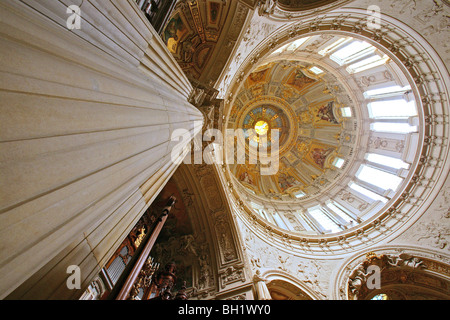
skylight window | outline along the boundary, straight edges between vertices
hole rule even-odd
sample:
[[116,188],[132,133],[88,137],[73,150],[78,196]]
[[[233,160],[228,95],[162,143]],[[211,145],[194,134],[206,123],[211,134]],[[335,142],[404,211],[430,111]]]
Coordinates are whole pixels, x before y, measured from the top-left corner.
[[311,37],[305,37],[307,38],[303,38],[296,40],[289,45],[286,50],[287,51],[293,51],[297,49],[299,47]]
[[368,58],[348,66],[347,71],[350,73],[356,73],[373,68],[374,68],[387,62],[389,58],[387,56],[381,57],[379,55],[375,55]]
[[387,201],[387,199],[355,183],[351,182],[349,185],[349,187],[363,195],[364,195],[371,199],[376,201],[378,200],[384,203],[388,202]]
[[282,53],[287,47],[288,46],[290,45],[288,44],[285,45],[274,51],[271,55],[277,54],[278,53]]
[[306,194],[304,192],[300,191],[299,192],[295,194],[295,197],[298,199],[304,197]]
[[378,294],[374,296],[371,300],[389,300],[388,296],[386,294],[382,293],[383,294]]
[[342,60],[352,55],[356,52],[358,52],[367,48],[371,46],[367,42],[361,41],[355,41],[341,49],[337,51],[333,54],[333,57],[336,57]]
[[390,189],[394,191],[396,190],[402,181],[402,178],[386,172],[370,167],[366,165],[362,165],[360,171],[356,174],[357,178],[368,183],[383,189],[386,190]]
[[407,123],[384,122],[375,122],[370,125],[371,130],[379,132],[405,133],[404,134],[413,132],[417,132],[417,126],[411,126]]
[[252,202],[250,202],[251,207],[256,210],[264,209],[262,208],[264,207],[256,203]]
[[371,162],[377,163],[386,166],[397,169],[408,169],[410,165],[406,163],[400,159],[390,157],[372,153],[370,153],[366,155],[366,159]]
[[277,212],[274,212],[273,215],[275,221],[278,226],[285,229],[289,229],[288,228]]
[[380,101],[370,102],[367,107],[368,107],[369,115],[372,118],[406,118],[417,115],[416,105],[414,101],[407,102],[403,99],[395,99],[397,100]]
[[331,52],[337,48],[348,42],[352,40],[352,38],[341,38],[339,39],[328,46],[319,52],[320,55],[324,56],[330,52]]
[[340,208],[335,205],[334,203],[330,202],[328,204],[327,202],[327,207],[331,209],[332,211],[338,215],[344,220],[347,222],[353,221],[353,219]]

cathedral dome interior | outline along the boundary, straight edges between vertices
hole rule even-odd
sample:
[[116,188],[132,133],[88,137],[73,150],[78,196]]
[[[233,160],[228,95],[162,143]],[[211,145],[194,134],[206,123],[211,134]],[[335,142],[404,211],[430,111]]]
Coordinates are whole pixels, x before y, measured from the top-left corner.
[[318,1],[314,0],[279,0],[279,6],[285,10],[307,10],[312,8],[316,8],[318,7],[336,2],[336,0],[322,0]]

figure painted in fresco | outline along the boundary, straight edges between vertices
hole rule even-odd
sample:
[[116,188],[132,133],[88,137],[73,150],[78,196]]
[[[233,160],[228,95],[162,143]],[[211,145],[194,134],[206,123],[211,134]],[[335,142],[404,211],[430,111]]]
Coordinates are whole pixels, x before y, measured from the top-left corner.
[[323,168],[327,157],[333,150],[334,149],[315,148],[313,148],[310,155],[313,160],[319,167]]
[[317,112],[316,117],[320,120],[327,121],[334,124],[338,124],[338,120],[335,117],[333,111],[333,101],[332,101],[326,105],[319,108]]
[[191,62],[195,51],[195,49],[192,42],[190,40],[186,40],[188,41],[183,42],[181,52],[181,59],[185,62]]
[[279,194],[274,191],[273,189],[269,189],[269,192],[265,195],[268,196],[270,198],[272,198],[278,200],[282,200],[282,199]]

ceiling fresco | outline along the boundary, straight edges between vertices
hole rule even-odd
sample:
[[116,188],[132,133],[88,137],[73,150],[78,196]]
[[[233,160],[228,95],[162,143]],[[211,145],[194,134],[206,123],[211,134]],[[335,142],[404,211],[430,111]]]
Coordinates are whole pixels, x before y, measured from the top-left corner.
[[336,2],[336,0],[278,0],[280,7],[286,10],[306,10],[313,9],[330,4],[334,2]]

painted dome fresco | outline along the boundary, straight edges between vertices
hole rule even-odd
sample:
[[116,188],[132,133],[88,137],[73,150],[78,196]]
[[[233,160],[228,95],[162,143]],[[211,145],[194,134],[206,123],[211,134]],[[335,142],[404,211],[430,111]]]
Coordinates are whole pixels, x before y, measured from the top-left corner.
[[[235,106],[231,111],[229,123],[234,125],[234,129],[243,129],[245,138],[245,148],[251,152],[259,146],[267,147],[269,153],[273,142],[278,143],[278,171],[272,175],[262,175],[257,163],[252,164],[248,158],[245,164],[231,165],[231,169],[236,177],[245,188],[256,195],[273,200],[300,200],[305,194],[312,194],[317,187],[324,188],[337,178],[339,170],[349,156],[350,146],[355,142],[351,134],[356,123],[349,107],[338,100],[333,91],[344,90],[336,81],[334,76],[322,72],[318,75],[312,64],[283,60],[262,65],[249,75],[237,96]],[[278,138],[269,136],[274,129],[278,129]],[[329,85],[332,80],[334,84],[330,90]],[[265,137],[267,142],[263,143]]]
[[[232,150],[237,161],[227,162],[226,167],[234,188],[235,196],[256,214],[255,218],[268,227],[275,227],[303,235],[338,234],[368,223],[387,210],[405,191],[418,164],[423,115],[416,104],[414,88],[404,70],[384,51],[365,40],[330,32],[323,32],[285,42],[271,51],[238,80],[226,113],[226,129],[238,132],[234,141],[238,148]],[[260,150],[267,153],[269,160],[262,161]],[[246,151],[244,160],[239,154],[239,146]],[[226,143],[225,147],[229,156],[230,150]]]

